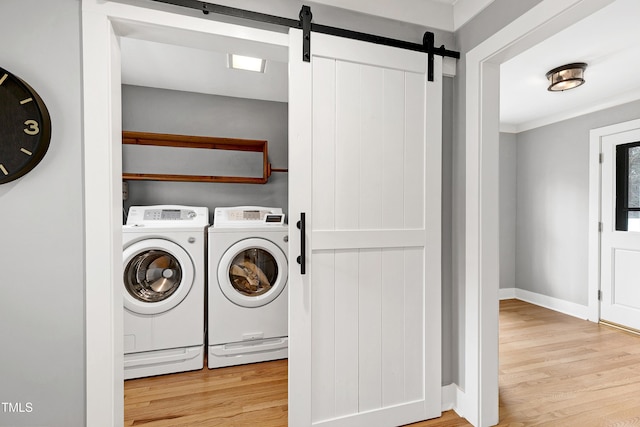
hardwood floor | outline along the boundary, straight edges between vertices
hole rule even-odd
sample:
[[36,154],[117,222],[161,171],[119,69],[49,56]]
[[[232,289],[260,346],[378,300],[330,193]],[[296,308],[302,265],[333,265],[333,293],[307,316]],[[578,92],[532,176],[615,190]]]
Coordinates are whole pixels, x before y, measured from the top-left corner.
[[[505,300],[500,305],[500,426],[561,426],[565,427],[640,426],[640,337],[623,331],[581,320],[517,300]],[[176,374],[125,381],[125,426],[165,427],[198,426],[239,426],[282,427],[287,425],[287,360]],[[412,424],[411,427],[457,427],[471,425],[452,411],[447,411],[438,419]]]
[[627,426],[640,425],[640,337],[636,335],[569,316],[515,300],[501,301],[500,315],[500,425],[589,426]]
[[240,366],[221,368],[210,370],[206,368],[198,371],[125,381],[125,426],[169,427],[194,426],[248,426],[281,427],[287,425],[287,360],[274,361]]

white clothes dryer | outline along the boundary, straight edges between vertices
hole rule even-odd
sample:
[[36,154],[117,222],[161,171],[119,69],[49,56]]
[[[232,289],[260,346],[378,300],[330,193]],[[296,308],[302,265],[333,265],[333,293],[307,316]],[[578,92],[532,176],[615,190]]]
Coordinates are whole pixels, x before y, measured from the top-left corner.
[[227,208],[215,208],[213,224],[208,230],[208,367],[212,368],[288,358],[288,261],[288,227],[284,223],[284,216],[281,209],[249,206]]
[[152,206],[134,206],[129,209],[127,223],[123,226],[124,378],[128,379],[201,369],[204,365],[205,318],[204,314],[206,269],[206,232],[209,222],[208,208],[168,205]]

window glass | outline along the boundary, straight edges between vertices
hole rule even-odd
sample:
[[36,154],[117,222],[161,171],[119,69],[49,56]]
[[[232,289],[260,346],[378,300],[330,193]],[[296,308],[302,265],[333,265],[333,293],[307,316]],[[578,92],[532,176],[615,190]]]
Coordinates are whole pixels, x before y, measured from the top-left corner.
[[616,167],[615,171],[616,199],[615,203],[616,207],[616,212],[615,229],[618,231],[627,231],[640,232],[640,141],[631,143],[618,145],[616,148]]
[[156,302],[164,300],[176,292],[180,285],[182,278],[182,271],[178,260],[172,255],[164,251],[158,250],[149,250],[136,255],[128,264],[125,268],[123,277],[125,286],[129,294],[140,301],[147,302]]
[[229,278],[232,285],[238,292],[244,295],[254,297],[261,295],[269,291],[275,283],[278,276],[278,267],[277,262],[271,253],[259,248],[251,248],[244,250],[235,257],[229,268]]
[[627,173],[628,177],[628,207],[636,208],[640,207],[640,146],[628,148],[628,169]]

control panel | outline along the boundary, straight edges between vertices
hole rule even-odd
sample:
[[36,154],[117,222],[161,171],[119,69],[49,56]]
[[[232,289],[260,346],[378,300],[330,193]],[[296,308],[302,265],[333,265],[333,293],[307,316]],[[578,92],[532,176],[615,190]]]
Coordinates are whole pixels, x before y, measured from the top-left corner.
[[284,224],[285,216],[281,208],[274,208],[251,206],[241,206],[237,207],[228,207],[216,208],[214,213],[213,228],[220,228],[247,227],[257,226],[280,225]]
[[204,207],[174,206],[176,205],[160,205],[158,206],[133,206],[129,208],[129,212],[126,224],[131,225],[168,226],[204,226],[208,225],[208,208]]

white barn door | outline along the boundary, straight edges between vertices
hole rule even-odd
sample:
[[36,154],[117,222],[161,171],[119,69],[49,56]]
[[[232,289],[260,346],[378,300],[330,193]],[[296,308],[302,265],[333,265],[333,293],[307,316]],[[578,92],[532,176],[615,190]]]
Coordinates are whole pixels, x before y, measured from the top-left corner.
[[[293,29],[290,36],[289,152],[290,296],[289,426],[395,426],[441,416],[441,176],[442,58],[435,57],[435,82],[427,82],[427,54],[312,33],[310,62],[302,62],[302,31]],[[303,212],[305,216],[305,274],[295,259],[301,253],[302,235],[295,225]]]

